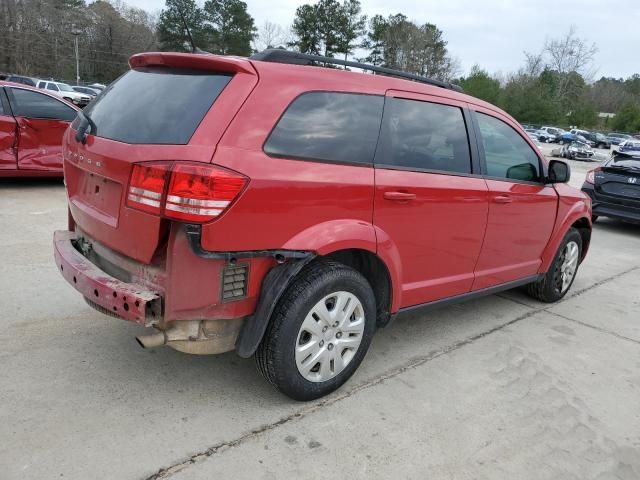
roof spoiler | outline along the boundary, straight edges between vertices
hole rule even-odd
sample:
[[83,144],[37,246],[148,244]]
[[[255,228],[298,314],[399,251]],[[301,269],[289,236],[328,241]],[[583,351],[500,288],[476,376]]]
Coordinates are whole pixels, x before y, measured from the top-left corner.
[[142,53],[134,55],[129,59],[129,64],[132,69],[151,67],[161,67],[183,69],[211,71],[230,73],[241,73],[256,74],[255,70],[251,64],[246,58],[238,57],[215,55],[200,51],[196,54],[190,53],[162,52],[154,52]]

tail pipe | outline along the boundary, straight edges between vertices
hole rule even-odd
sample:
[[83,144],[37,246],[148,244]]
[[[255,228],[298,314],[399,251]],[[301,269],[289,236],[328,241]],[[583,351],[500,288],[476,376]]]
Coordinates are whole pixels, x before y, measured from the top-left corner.
[[159,331],[148,335],[141,335],[135,337],[140,346],[146,349],[150,348],[159,347],[165,345],[168,341],[166,333],[163,331]]

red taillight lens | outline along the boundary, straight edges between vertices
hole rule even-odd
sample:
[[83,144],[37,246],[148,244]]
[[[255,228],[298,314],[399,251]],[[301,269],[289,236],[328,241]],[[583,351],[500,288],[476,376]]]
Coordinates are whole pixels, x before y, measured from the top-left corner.
[[[202,223],[213,219],[221,214],[239,194],[248,182],[247,177],[232,171],[217,166],[177,163],[169,164],[134,164],[126,205],[152,213],[161,214],[168,218],[184,221]],[[165,185],[168,179],[168,186],[165,197]]]
[[586,182],[591,184],[595,184],[595,173],[601,171],[601,169],[602,168],[598,167],[587,172],[585,180]]
[[126,202],[127,206],[135,208],[152,213],[160,214],[165,185],[169,170],[170,164],[135,164],[133,167]]

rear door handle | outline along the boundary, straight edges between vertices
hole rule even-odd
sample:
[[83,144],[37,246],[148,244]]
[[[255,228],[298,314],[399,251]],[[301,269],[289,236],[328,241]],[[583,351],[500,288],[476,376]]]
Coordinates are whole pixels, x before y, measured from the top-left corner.
[[407,201],[412,200],[416,198],[416,194],[404,192],[394,191],[384,192],[384,198],[388,200],[397,201]]
[[512,203],[512,200],[510,196],[504,195],[498,195],[494,197],[493,200],[496,203],[502,203],[500,204]]

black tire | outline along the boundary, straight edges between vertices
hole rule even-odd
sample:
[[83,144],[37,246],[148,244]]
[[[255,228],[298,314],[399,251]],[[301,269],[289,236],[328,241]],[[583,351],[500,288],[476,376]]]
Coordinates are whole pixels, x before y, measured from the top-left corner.
[[558,143],[561,145],[564,145],[564,140],[560,139]]
[[567,244],[572,241],[576,242],[578,246],[579,258],[581,258],[582,252],[582,239],[580,233],[574,228],[570,228],[560,245],[558,250],[548,271],[540,281],[529,284],[526,288],[527,293],[532,297],[543,302],[552,303],[557,301],[564,297],[571,287],[577,275],[577,269],[567,288],[563,292],[558,286],[558,276],[560,273],[560,268],[564,259],[564,250]]
[[[337,262],[319,261],[313,263],[304,269],[287,289],[279,301],[273,313],[263,339],[256,352],[255,358],[258,369],[265,378],[277,389],[294,400],[307,401],[319,398],[336,390],[350,378],[362,361],[367,351],[376,328],[376,303],[373,291],[367,280],[359,272]],[[299,340],[298,335],[303,322],[313,307],[326,296],[338,291],[345,291],[355,295],[362,305],[365,319],[361,342],[353,357],[340,373],[325,381],[311,381],[305,378],[298,369],[295,357],[295,347]]]

